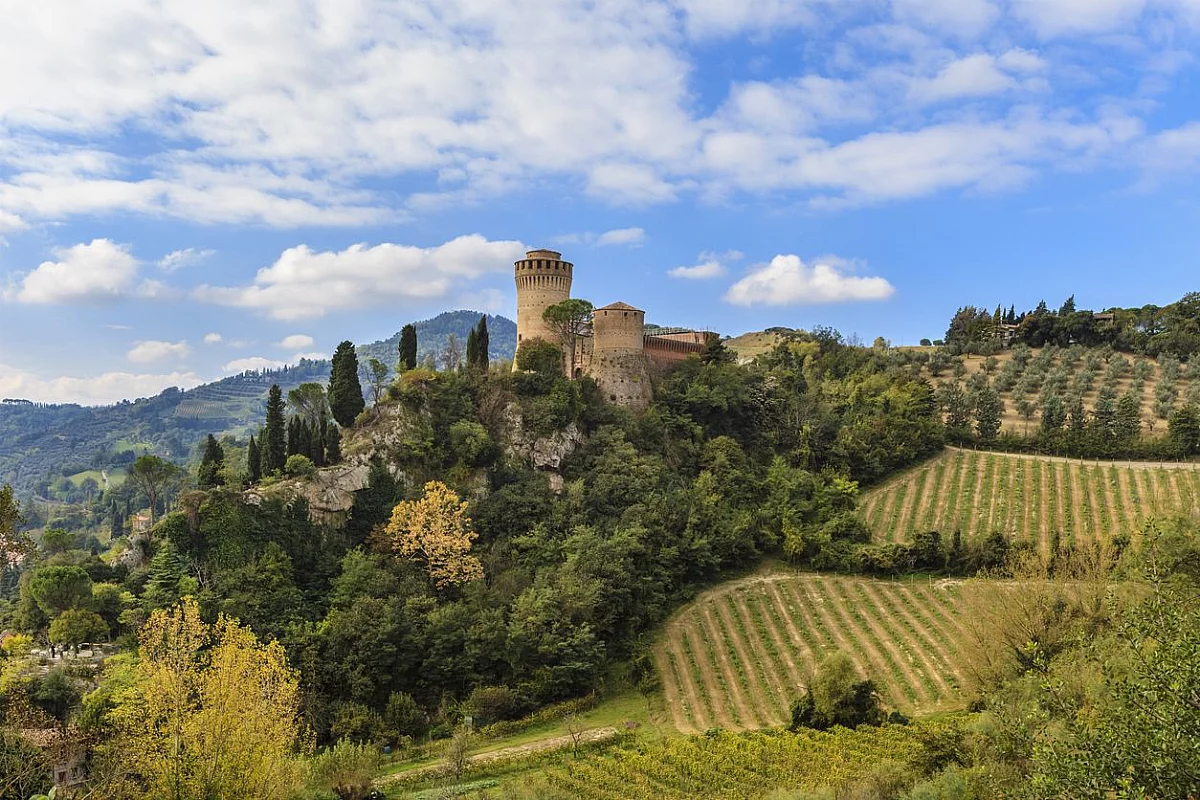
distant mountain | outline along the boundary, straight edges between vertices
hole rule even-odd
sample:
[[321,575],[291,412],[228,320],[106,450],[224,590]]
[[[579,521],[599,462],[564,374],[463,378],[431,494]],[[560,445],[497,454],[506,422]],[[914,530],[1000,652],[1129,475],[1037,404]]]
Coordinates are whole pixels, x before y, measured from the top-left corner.
[[[432,319],[415,323],[418,342],[418,362],[422,361],[429,355],[439,358],[446,345],[450,334],[454,334],[464,348],[468,334],[478,323],[482,313],[477,311],[459,310],[442,313]],[[487,315],[489,338],[489,355],[492,360],[511,360],[515,354],[517,339],[516,322],[501,316]],[[394,367],[397,360],[400,335],[399,331],[385,340],[357,347],[361,363],[370,357],[376,358],[389,367]]]
[[[234,375],[184,392],[172,387],[155,396],[102,407],[85,407],[73,404],[41,404],[20,400],[0,401],[0,483],[9,483],[21,493],[40,492],[47,481],[92,470],[120,469],[141,453],[150,452],[183,463],[208,433],[246,437],[264,423],[266,396],[271,384],[279,384],[285,393],[306,381],[328,382],[330,364],[327,360],[304,361],[293,367]],[[470,329],[477,325],[482,313],[464,310],[443,313],[433,319],[417,322],[419,359],[430,353],[440,354],[451,332],[464,344]],[[491,358],[511,359],[516,349],[516,324],[507,318],[488,315]],[[398,358],[399,331],[387,339],[358,347],[361,362],[373,356],[392,367]]]

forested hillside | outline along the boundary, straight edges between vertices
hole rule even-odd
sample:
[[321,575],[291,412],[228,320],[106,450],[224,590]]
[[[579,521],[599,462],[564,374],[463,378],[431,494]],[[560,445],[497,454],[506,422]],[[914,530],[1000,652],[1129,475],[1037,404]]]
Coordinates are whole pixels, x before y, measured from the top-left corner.
[[[119,474],[140,454],[150,452],[183,464],[194,455],[198,444],[210,433],[242,440],[263,425],[267,391],[272,384],[280,385],[284,393],[306,382],[326,382],[329,376],[329,362],[305,360],[294,366],[235,375],[186,391],[170,388],[155,396],[102,407],[83,407],[71,404],[37,404],[15,399],[0,401],[0,481],[12,485],[19,493],[46,496],[50,488],[57,499],[80,500],[86,492],[81,483],[89,478],[103,484],[101,472]],[[418,358],[440,358],[452,334],[463,344],[481,316],[480,312],[456,311],[415,323],[418,336]],[[492,358],[511,359],[515,350],[516,324],[504,317],[488,316]],[[361,363],[374,356],[391,368],[397,360],[399,332],[388,339],[358,347]]]

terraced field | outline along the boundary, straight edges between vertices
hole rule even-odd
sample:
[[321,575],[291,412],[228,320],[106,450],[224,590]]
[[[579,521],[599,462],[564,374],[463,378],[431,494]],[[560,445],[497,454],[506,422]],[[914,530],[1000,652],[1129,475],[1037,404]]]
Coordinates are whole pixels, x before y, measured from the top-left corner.
[[1063,544],[1102,541],[1120,533],[1132,534],[1147,518],[1185,512],[1200,513],[1200,465],[1077,462],[1043,457],[952,450],[867,493],[861,507],[877,541],[906,541],[916,532],[938,530],[947,540],[958,529],[965,539],[982,537],[998,530],[1017,540],[1027,540],[1046,552],[1053,531],[1059,531]]
[[674,725],[684,734],[716,727],[732,730],[749,730],[784,724],[812,669],[831,651],[843,650],[876,682],[886,704],[912,713],[958,708],[961,674],[954,657],[963,630],[956,616],[958,594],[956,582],[899,582],[810,574],[781,573],[761,576],[723,586],[701,596],[672,619],[654,653]]

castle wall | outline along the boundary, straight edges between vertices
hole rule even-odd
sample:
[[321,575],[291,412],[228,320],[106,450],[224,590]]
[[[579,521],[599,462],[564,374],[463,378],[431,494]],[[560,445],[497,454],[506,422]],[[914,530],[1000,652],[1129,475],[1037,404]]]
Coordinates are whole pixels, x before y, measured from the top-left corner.
[[547,250],[532,250],[527,253],[527,258],[514,263],[518,305],[517,311],[518,349],[523,341],[540,337],[552,343],[557,343],[557,337],[541,318],[546,308],[570,298],[573,275],[573,264],[563,261],[559,252]]
[[685,334],[675,334],[667,336],[649,335],[644,336],[644,349],[647,357],[656,364],[669,365],[685,361],[689,356],[703,353],[706,348],[704,332],[689,332]]
[[646,408],[651,401],[652,389],[643,345],[644,335],[644,312],[623,304],[616,304],[595,310],[593,320],[593,336],[590,372],[604,396],[611,402],[634,408]]

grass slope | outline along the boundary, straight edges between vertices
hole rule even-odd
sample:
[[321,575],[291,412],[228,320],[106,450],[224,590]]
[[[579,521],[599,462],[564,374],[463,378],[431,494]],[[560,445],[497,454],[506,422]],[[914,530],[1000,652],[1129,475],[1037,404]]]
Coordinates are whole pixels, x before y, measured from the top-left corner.
[[894,582],[861,578],[782,572],[761,575],[727,584],[706,593],[672,617],[654,653],[663,682],[666,701],[674,726],[683,733],[694,733],[717,727],[733,730],[753,730],[787,723],[791,703],[800,696],[811,670],[830,652],[840,649],[851,656],[863,672],[875,680],[887,705],[919,713],[961,708],[958,687],[962,679],[954,656],[963,631],[956,614],[958,582],[945,581]]
[[906,541],[916,532],[937,530],[947,539],[957,529],[967,541],[999,531],[1018,541],[1027,541],[1047,552],[1052,531],[1060,532],[1062,544],[1104,541],[1118,534],[1131,535],[1147,518],[1185,513],[1200,513],[1200,470],[1196,464],[1096,463],[1044,457],[955,450],[950,451],[868,492],[860,504],[876,541]]

